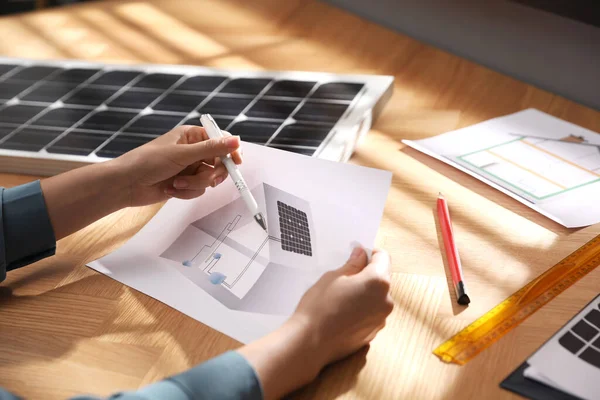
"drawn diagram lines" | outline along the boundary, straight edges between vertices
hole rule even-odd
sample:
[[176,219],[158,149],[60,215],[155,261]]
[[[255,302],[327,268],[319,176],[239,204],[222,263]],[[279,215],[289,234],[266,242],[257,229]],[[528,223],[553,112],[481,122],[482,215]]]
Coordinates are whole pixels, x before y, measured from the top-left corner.
[[530,142],[525,139],[522,140],[523,143],[532,147],[538,150],[547,154],[552,157],[559,159],[561,161],[571,165],[579,169],[592,174],[600,178],[600,174],[597,173],[592,170],[585,168],[582,166],[565,158],[558,156],[558,155],[538,146]]
[[[213,248],[218,241],[217,246],[213,250],[209,256],[204,260],[204,263],[208,262],[211,257],[215,258],[213,257],[216,250],[224,240],[235,227],[239,221],[241,217],[240,215],[237,215],[232,222],[228,223],[218,236],[213,242],[212,244],[208,245],[204,245],[196,254],[193,258],[184,262],[184,265],[188,266],[192,266],[194,261],[204,250],[208,248]],[[206,267],[203,269],[206,270]]]
[[[211,248],[218,242],[217,246],[216,246],[205,260],[205,264],[211,257],[213,258],[216,251],[223,242],[230,232],[234,229],[241,218],[241,215],[238,214],[234,219],[233,221],[228,224],[217,238],[210,247]],[[204,248],[200,251],[201,252],[202,252]]]
[[485,150],[490,154],[504,161],[533,175],[554,185],[559,187],[563,190],[567,188],[559,183],[555,182],[541,174],[525,166],[521,165],[521,164],[499,154],[491,150]]
[[244,268],[238,275],[231,285],[230,285],[225,282],[223,282],[223,286],[224,285],[231,289],[240,279],[248,269],[250,266],[255,260],[258,255],[262,250],[265,245],[269,240],[268,236],[262,243],[251,259],[248,262]]
[[600,182],[600,147],[581,142],[582,138],[572,137],[566,137],[561,140],[556,140],[522,135],[512,140],[455,157],[458,161],[480,173],[484,173],[511,190],[516,189],[522,193],[536,200],[542,200],[595,183]]

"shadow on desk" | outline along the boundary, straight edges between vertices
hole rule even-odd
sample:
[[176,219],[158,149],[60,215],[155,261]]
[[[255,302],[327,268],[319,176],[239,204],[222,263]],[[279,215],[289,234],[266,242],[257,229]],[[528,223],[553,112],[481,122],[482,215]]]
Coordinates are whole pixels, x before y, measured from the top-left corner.
[[[73,377],[72,368],[91,368],[99,372],[98,381],[110,382],[110,375],[118,371],[128,376],[140,370],[141,386],[182,371],[208,359],[240,346],[238,342],[224,335],[216,335],[211,328],[167,307],[158,301],[91,270],[92,275],[74,282],[34,295],[13,295],[14,291],[34,280],[47,279],[61,271],[41,269],[14,281],[8,287],[0,287],[0,358],[8,374],[37,370],[41,374],[34,379],[40,387],[52,387],[55,374]],[[327,384],[327,398],[334,398],[350,390],[355,386],[357,373],[365,366],[368,347],[351,356],[326,368],[314,383],[292,394],[292,399],[311,398],[318,392],[323,392],[321,386]],[[85,382],[78,382],[72,387],[81,393],[91,390]],[[42,363],[52,363],[51,369],[39,370],[34,366]],[[115,382],[114,391],[125,389]],[[330,379],[338,374],[344,379]]]
[[579,231],[584,228],[567,228],[545,217],[509,196],[493,188],[463,172],[412,148],[404,147],[400,151],[448,178],[483,197],[490,198],[490,193],[494,192],[494,197],[501,196],[503,201],[499,204],[506,208],[502,203],[508,204],[511,211],[516,213],[532,222],[541,226],[546,229],[551,231],[560,236],[565,236]]

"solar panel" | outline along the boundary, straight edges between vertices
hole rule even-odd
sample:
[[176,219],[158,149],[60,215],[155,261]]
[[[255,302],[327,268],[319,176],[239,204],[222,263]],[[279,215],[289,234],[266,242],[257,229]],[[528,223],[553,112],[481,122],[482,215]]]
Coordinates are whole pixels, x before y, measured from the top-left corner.
[[277,201],[278,212],[281,237],[281,245],[283,250],[309,256],[312,256],[312,252],[310,232],[306,213],[296,208],[290,206],[280,201]]
[[393,78],[388,76],[368,75],[346,75],[291,71],[252,71],[226,70],[192,66],[158,65],[123,66],[71,60],[51,61],[0,58],[0,171],[50,175],[79,166],[108,160],[146,143],[175,127],[184,124],[200,125],[199,114],[210,113],[222,129],[241,136],[242,140],[300,154],[340,161],[347,159],[358,136],[368,129],[391,95]]

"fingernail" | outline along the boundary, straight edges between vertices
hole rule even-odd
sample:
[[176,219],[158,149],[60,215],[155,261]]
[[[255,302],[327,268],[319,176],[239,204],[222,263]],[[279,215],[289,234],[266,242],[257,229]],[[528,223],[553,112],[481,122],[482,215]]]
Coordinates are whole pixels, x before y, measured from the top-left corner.
[[360,257],[363,251],[362,248],[358,247],[355,247],[352,252],[350,258],[351,259],[356,259]]
[[186,180],[180,179],[178,179],[174,181],[173,186],[176,188],[181,189],[186,188],[190,185],[189,184]]
[[224,178],[221,176],[219,177],[217,177],[214,182],[214,186],[216,186],[223,182]]
[[239,147],[240,137],[238,136],[232,136],[225,138],[224,142],[227,147],[233,149]]

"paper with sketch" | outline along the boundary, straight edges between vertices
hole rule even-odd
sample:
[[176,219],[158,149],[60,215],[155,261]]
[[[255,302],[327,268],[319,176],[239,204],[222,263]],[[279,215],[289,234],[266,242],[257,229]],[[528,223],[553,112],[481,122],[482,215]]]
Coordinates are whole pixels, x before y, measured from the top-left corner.
[[253,219],[230,178],[198,199],[187,201],[171,199],[143,229],[118,250],[90,264],[92,268],[150,296],[242,342],[247,343],[277,328],[293,311],[304,292],[326,271],[341,266],[350,254],[352,244],[357,242],[367,248],[373,247],[391,181],[391,172],[322,160],[256,145],[244,143],[244,161],[240,169],[267,221],[268,235]]
[[551,219],[567,227],[579,227],[600,222],[600,209],[597,205],[600,200],[600,136],[596,133],[534,109],[529,109],[506,116],[493,119],[434,137],[416,141],[402,141],[407,145],[457,168],[498,189]]

